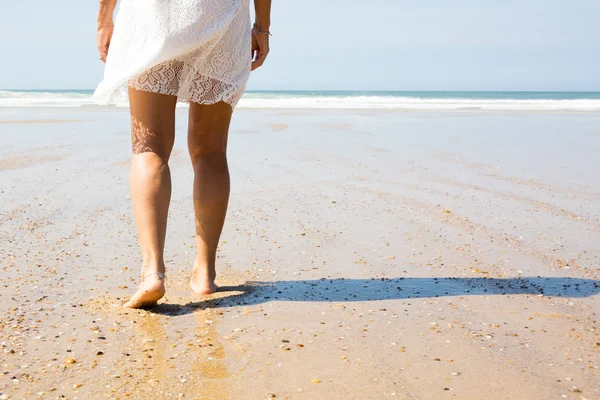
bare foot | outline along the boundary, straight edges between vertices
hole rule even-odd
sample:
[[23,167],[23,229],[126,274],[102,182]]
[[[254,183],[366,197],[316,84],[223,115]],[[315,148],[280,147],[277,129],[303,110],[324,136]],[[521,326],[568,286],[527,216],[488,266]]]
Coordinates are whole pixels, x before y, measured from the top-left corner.
[[218,290],[218,286],[215,283],[215,279],[210,272],[209,268],[203,267],[195,266],[192,272],[192,277],[190,281],[190,286],[193,291],[198,294],[207,295],[214,293]]
[[138,309],[151,307],[156,305],[159,299],[160,299],[165,295],[164,276],[156,274],[145,278],[140,285],[138,289],[127,303],[124,304],[124,307]]

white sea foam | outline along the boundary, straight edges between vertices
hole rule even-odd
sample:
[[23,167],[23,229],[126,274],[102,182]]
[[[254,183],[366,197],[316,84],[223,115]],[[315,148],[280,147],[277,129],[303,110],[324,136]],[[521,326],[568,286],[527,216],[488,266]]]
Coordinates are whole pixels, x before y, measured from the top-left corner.
[[[359,110],[438,111],[477,110],[502,111],[573,111],[600,112],[600,99],[578,99],[550,100],[538,99],[532,100],[522,99],[518,100],[504,99],[446,99],[388,96],[335,96],[319,95],[315,96],[283,94],[261,94],[249,93],[244,96],[239,104],[239,108],[246,109],[336,109]],[[97,107],[91,99],[91,94],[78,92],[30,92],[0,91],[0,107]],[[127,107],[127,103],[124,98],[116,107]]]
[[71,92],[28,92],[0,91],[0,107],[78,107],[93,104],[90,94]]
[[600,100],[508,100],[470,99],[428,99],[405,97],[364,96],[351,97],[286,97],[277,99],[259,98],[243,98],[240,102],[240,108],[276,108],[299,109],[360,109],[413,111],[424,110],[435,110],[442,111],[465,110],[534,111],[587,111],[600,112]]

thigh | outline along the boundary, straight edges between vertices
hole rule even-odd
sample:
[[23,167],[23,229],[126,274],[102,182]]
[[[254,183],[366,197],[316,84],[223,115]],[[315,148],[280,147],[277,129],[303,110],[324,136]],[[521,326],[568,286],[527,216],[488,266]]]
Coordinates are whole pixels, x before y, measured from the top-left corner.
[[214,153],[226,153],[228,134],[232,113],[232,109],[230,105],[224,102],[208,105],[204,105],[190,102],[188,134],[188,144],[191,157],[195,158]]
[[174,143],[175,129],[175,109],[177,101],[177,97],[175,96],[137,90],[129,86],[129,94],[131,118],[132,130],[132,150],[133,154],[138,154],[150,152],[155,153],[163,160],[168,160]]

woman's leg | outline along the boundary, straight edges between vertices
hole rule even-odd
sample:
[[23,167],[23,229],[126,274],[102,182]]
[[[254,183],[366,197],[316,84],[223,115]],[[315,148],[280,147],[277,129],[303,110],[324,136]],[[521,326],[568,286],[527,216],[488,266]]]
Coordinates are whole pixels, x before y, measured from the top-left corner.
[[177,97],[136,90],[129,88],[132,128],[132,149],[133,155],[131,167],[131,190],[134,212],[143,259],[141,274],[142,281],[138,290],[124,306],[135,308],[153,306],[165,293],[164,280],[165,266],[163,257],[171,190],[171,178],[168,162],[174,142],[175,128],[175,109]]
[[188,147],[194,171],[194,181],[193,194],[195,214],[196,240],[198,250],[190,283],[192,290],[197,293],[208,294],[215,292],[217,288],[214,282],[216,277],[215,265],[217,248],[224,223],[228,204],[230,188],[230,180],[226,153],[228,133],[232,112],[232,108],[223,102],[211,105],[190,104],[188,136]]

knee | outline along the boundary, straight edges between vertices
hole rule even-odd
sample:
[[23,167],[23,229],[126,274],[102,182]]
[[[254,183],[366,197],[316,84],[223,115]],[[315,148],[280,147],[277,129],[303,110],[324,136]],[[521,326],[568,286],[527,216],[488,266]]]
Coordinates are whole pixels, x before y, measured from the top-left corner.
[[228,164],[226,154],[225,152],[213,152],[211,153],[205,153],[196,157],[192,157],[192,163],[195,173],[201,172],[204,173],[208,173],[217,175],[226,174],[228,173]]
[[161,175],[169,169],[167,160],[156,153],[152,152],[143,152],[145,153],[135,154],[132,161],[132,166],[137,173],[145,175],[149,177]]
[[216,174],[227,173],[228,169],[226,150],[227,145],[226,140],[226,135],[214,134],[215,131],[191,130],[188,136],[188,149],[193,167],[196,172],[202,171]]
[[227,148],[226,138],[220,135],[208,134],[199,134],[191,134],[188,139],[188,149],[192,162],[195,163],[204,159],[217,159],[226,157],[226,146]]

